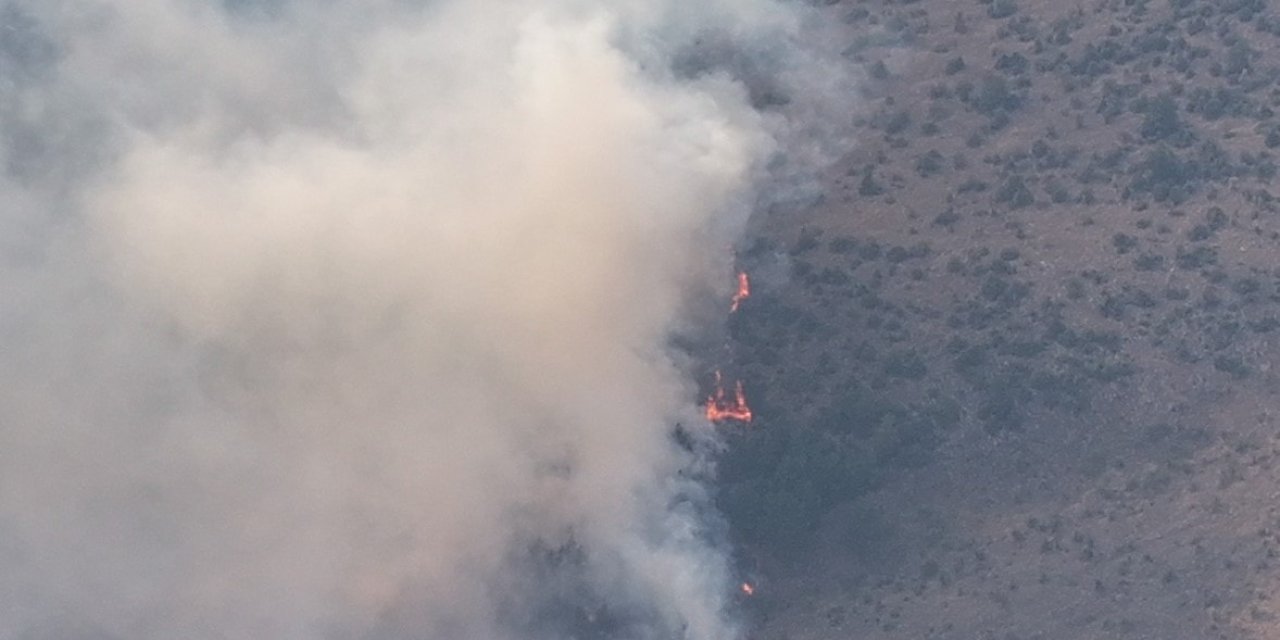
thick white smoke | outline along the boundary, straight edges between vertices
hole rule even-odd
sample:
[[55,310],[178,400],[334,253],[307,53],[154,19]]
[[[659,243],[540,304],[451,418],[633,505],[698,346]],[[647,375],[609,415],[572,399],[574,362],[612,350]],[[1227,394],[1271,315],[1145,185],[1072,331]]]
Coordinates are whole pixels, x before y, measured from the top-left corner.
[[723,640],[737,634],[726,613],[727,565],[702,521],[696,457],[670,437],[675,422],[701,432],[688,373],[667,345],[686,320],[693,292],[728,286],[727,248],[752,202],[750,184],[779,140],[781,121],[758,111],[733,65],[680,65],[713,40],[783,65],[778,49],[796,32],[794,17],[767,0],[502,1],[230,2],[187,0],[10,0],[0,5],[0,295],[0,638],[242,639],[431,638],[450,640],[562,637],[576,625],[621,637]]

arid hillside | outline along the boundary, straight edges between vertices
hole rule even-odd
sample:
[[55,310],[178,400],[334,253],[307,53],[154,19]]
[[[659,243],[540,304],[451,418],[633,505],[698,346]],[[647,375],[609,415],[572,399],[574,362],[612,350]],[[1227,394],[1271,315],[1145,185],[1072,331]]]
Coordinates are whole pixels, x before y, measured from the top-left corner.
[[745,602],[757,639],[1179,639],[1280,637],[1280,489],[1277,358],[1280,346],[1280,192],[1274,184],[1280,138],[1280,6],[1260,0],[900,0],[844,1],[822,7],[848,44],[843,55],[867,76],[849,112],[855,136],[812,199],[759,214],[741,259],[745,269],[763,274],[731,325],[736,364],[759,418],[733,434],[722,468],[721,500],[759,589]]

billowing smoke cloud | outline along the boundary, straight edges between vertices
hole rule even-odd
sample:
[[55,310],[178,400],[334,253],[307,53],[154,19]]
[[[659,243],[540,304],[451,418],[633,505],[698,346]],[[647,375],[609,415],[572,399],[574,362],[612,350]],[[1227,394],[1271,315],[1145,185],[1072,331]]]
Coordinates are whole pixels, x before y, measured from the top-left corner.
[[671,436],[678,422],[699,438],[712,437],[697,415],[687,364],[668,347],[672,333],[686,328],[695,293],[728,288],[728,247],[754,201],[751,186],[790,129],[771,107],[797,31],[796,17],[768,0],[241,2],[182,0],[10,0],[0,5],[0,295],[0,638],[241,639],[420,638],[501,640],[603,632],[619,638],[734,638],[727,599],[729,568],[705,516],[704,459]]

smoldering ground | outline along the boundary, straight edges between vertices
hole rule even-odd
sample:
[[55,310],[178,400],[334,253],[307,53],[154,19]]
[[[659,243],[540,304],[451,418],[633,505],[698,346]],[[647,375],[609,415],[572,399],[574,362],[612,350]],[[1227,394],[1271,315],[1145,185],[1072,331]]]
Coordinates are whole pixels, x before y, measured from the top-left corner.
[[[667,347],[671,333],[690,330],[701,293],[728,291],[729,247],[753,205],[767,163],[804,129],[769,107],[800,77],[799,13],[768,0],[672,1],[206,2],[194,0],[10,0],[0,3],[0,395],[0,638],[562,638],[581,625],[627,638],[734,638],[727,564],[701,482],[709,461],[671,438],[672,424],[700,425],[687,361]],[[705,424],[694,437],[715,439]]]

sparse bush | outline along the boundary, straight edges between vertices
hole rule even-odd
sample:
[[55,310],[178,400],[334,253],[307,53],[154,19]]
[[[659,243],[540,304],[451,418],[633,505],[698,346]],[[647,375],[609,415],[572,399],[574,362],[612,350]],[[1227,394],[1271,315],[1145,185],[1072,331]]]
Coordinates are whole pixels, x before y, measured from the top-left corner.
[[999,113],[1007,113],[1015,111],[1022,105],[1022,99],[1003,77],[993,75],[985,78],[972,100],[972,106],[979,112],[985,115],[993,116]]
[[889,71],[883,61],[884,60],[878,60],[870,67],[870,74],[873,78],[881,80],[889,78]]
[[1194,192],[1199,176],[1197,164],[1184,161],[1167,148],[1162,146],[1148,153],[1131,171],[1132,177],[1130,189],[1137,192],[1150,194],[1158,201],[1182,202]]
[[914,351],[901,351],[891,353],[886,356],[884,367],[884,373],[892,377],[905,378],[915,380],[921,379],[927,374],[928,369],[923,358]]
[[1147,102],[1144,109],[1145,117],[1140,129],[1140,134],[1148,141],[1170,140],[1174,145],[1182,141],[1175,138],[1185,137],[1185,126],[1178,116],[1178,106],[1171,96],[1165,95]]
[[1014,53],[1001,55],[997,60],[996,65],[996,69],[1011,75],[1018,75],[1026,72],[1029,66],[1029,62],[1026,57],[1019,53]]
[[1250,373],[1250,369],[1245,364],[1241,358],[1233,356],[1221,355],[1214,359],[1214,368],[1220,371],[1230,374],[1233,378],[1240,379],[1247,377]]
[[1017,12],[1018,8],[1014,0],[994,0],[988,9],[988,14],[991,18],[998,19],[1002,19],[1007,18],[1013,15]]
[[1215,264],[1217,260],[1217,254],[1216,249],[1206,246],[1198,246],[1193,249],[1187,250],[1179,247],[1176,257],[1176,264],[1180,269],[1189,270],[1197,269]]
[[1014,209],[1026,207],[1034,203],[1034,196],[1025,184],[1020,176],[1015,175],[1008,178],[997,191],[995,195],[996,202],[1005,203]]
[[1143,254],[1134,259],[1134,265],[1136,270],[1143,271],[1156,271],[1161,269],[1164,264],[1164,257],[1156,254]]
[[831,240],[828,244],[828,250],[833,253],[842,254],[846,254],[851,252],[857,248],[857,242],[855,239],[845,236]]
[[859,195],[866,197],[871,197],[883,194],[885,191],[884,187],[875,179],[872,167],[868,165],[859,184],[858,191]]
[[1136,237],[1122,233],[1116,233],[1112,239],[1112,243],[1118,253],[1122,255],[1127,253],[1138,245],[1138,240]]
[[1048,194],[1052,202],[1060,204],[1070,202],[1072,198],[1071,193],[1060,183],[1056,181],[1051,181],[1045,188],[1046,193]]
[[911,125],[911,117],[909,112],[903,110],[895,113],[886,123],[884,127],[885,134],[895,135],[904,131]]
[[918,158],[915,167],[917,174],[923,177],[928,177],[937,174],[942,170],[945,160],[941,153],[934,149],[924,154]]

